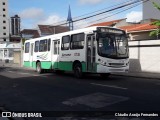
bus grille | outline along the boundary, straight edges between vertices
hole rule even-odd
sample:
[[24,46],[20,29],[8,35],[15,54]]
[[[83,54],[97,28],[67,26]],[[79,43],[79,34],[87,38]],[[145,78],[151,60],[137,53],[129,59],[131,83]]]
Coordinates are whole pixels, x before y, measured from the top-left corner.
[[123,63],[109,63],[109,66],[112,67],[122,67],[126,65]]
[[124,72],[124,69],[111,69],[108,71],[113,72]]

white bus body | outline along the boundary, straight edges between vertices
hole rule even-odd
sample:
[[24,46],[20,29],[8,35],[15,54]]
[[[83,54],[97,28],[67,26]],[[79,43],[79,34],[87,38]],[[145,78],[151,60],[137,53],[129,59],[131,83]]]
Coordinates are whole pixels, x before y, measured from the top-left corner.
[[24,50],[23,62],[25,67],[31,67],[36,69],[40,73],[45,69],[59,70],[64,71],[73,71],[76,77],[81,77],[83,73],[99,73],[103,76],[113,72],[127,72],[129,68],[129,60],[128,41],[125,32],[119,29],[107,27],[91,27],[68,32],[52,35],[38,38],[32,39],[25,41]]

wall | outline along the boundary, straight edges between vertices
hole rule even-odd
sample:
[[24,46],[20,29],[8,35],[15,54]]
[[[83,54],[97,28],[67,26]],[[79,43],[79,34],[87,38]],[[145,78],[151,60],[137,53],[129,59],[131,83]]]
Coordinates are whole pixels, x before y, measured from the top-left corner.
[[129,42],[130,50],[130,70],[128,71],[133,72],[147,72],[160,73],[160,39],[158,40],[147,40],[135,41],[131,41]]
[[156,9],[152,3],[153,2],[160,4],[160,1],[158,0],[150,0],[148,1],[143,3],[143,19],[150,19],[151,18],[156,19],[160,19],[160,13],[158,9]]
[[14,51],[13,56],[14,59],[13,60],[14,63],[20,64],[21,62],[21,51]]

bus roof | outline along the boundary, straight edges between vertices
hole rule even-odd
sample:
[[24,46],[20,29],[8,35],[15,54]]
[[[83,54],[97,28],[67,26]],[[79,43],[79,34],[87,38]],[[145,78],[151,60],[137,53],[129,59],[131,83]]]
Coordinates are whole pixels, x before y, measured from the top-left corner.
[[93,27],[89,27],[75,30],[61,33],[57,34],[50,35],[46,36],[38,37],[39,38],[29,39],[24,42],[29,42],[31,40],[36,40],[43,39],[47,39],[53,37],[63,36],[66,35],[79,33],[84,32],[90,31],[97,30],[98,27],[104,28],[102,27],[106,28],[110,28],[120,30],[122,29],[116,28],[115,28],[107,26],[91,26]]

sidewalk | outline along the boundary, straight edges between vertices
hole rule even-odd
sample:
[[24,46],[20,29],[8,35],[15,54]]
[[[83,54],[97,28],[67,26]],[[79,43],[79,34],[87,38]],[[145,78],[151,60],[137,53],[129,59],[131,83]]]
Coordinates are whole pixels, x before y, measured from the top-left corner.
[[[144,72],[130,72],[128,73],[112,73],[112,75],[123,76],[135,77],[140,78],[155,79],[160,79],[160,73],[156,73]],[[21,64],[9,63],[0,62],[0,67],[8,67],[20,69],[33,70],[32,68],[22,67],[19,65]]]
[[160,81],[160,73],[156,73],[146,72],[130,72],[128,73],[113,73],[113,75],[122,76],[127,76],[132,77],[141,78],[154,79],[159,79]]

